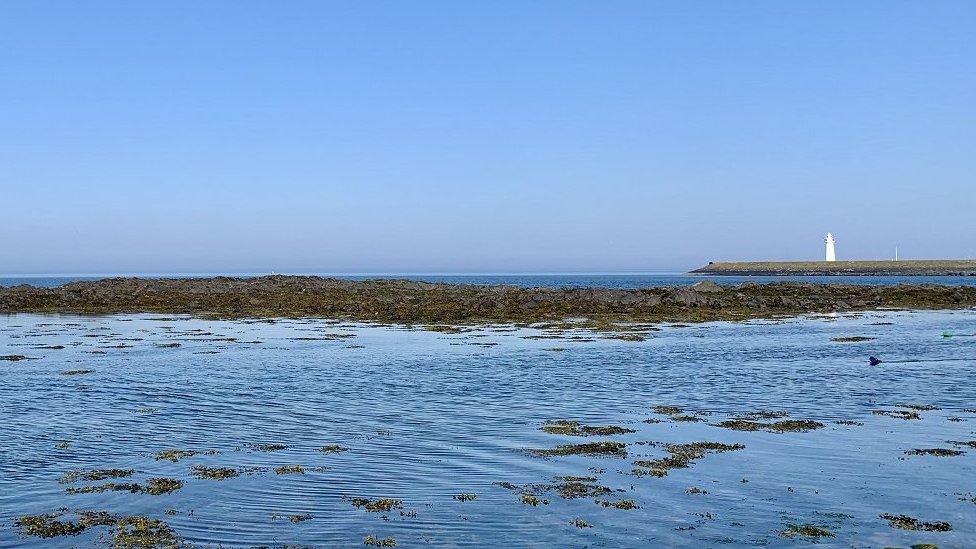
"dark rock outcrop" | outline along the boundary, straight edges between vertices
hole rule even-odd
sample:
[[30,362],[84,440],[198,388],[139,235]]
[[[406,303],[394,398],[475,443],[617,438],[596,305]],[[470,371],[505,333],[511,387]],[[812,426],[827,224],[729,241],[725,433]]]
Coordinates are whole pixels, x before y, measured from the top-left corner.
[[41,288],[24,285],[0,288],[0,313],[32,312],[116,313],[121,312],[150,312],[183,313],[224,317],[311,316],[411,323],[501,321],[527,322],[572,317],[651,321],[700,321],[737,319],[776,315],[873,309],[881,307],[927,309],[946,309],[976,306],[976,287],[927,285],[874,286],[791,283],[751,284],[723,287],[710,283],[690,286],[635,289],[570,288],[533,288],[440,284],[398,280],[354,281],[320,277],[279,275],[249,278],[224,277],[165,279],[117,278],[69,283],[56,288]]

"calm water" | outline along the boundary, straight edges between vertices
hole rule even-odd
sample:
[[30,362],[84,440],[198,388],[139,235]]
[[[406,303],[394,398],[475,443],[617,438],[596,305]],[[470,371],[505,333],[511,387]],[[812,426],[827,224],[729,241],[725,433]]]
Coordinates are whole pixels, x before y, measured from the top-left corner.
[[[834,531],[820,546],[877,547],[929,542],[944,547],[976,547],[976,448],[946,442],[976,440],[976,368],[976,337],[941,335],[976,333],[976,311],[952,312],[886,312],[772,322],[716,323],[684,327],[665,326],[636,342],[528,329],[486,328],[459,334],[313,320],[282,320],[272,323],[135,316],[87,317],[22,315],[0,317],[0,355],[26,355],[37,360],[0,361],[0,547],[78,547],[111,541],[110,527],[94,527],[75,537],[43,539],[22,536],[13,523],[23,514],[82,509],[159,518],[196,546],[248,547],[260,545],[361,546],[366,535],[395,538],[399,547],[503,546],[508,547],[793,546],[811,543],[779,535],[791,524],[814,524]],[[99,482],[58,483],[63,473],[105,468],[134,468],[130,483],[163,476],[185,480],[183,489],[164,495],[113,492],[67,495],[64,490]],[[744,450],[708,455],[661,478],[631,475],[634,460],[662,458],[665,449],[645,442],[713,441],[745,444]],[[733,415],[761,410],[784,410],[794,418],[819,420],[827,427],[806,433],[740,432],[712,425]],[[545,484],[562,475],[590,476],[613,493],[568,500],[544,486],[534,488],[549,505],[523,505],[517,492],[494,483]],[[523,449],[606,440],[626,442],[628,457],[536,457]],[[542,433],[543,421],[563,418],[635,429],[633,434],[586,438]],[[892,528],[878,513],[906,514],[924,521],[949,521],[952,532],[913,532]],[[198,479],[189,472],[194,465],[258,468],[228,480]],[[367,512],[348,501],[353,497],[402,499],[403,511]],[[906,403],[937,405],[913,421],[871,414]],[[652,410],[663,404],[681,406],[706,422],[677,422]],[[152,457],[163,449],[218,450],[174,463]],[[967,453],[952,457],[905,455],[910,448],[959,448]],[[640,509],[604,508],[593,500],[633,500]],[[830,338],[855,335],[876,337],[861,343],[833,343]],[[276,474],[272,468],[298,463],[305,474]],[[268,453],[248,444],[286,444],[283,450]],[[318,448],[339,443],[349,451],[325,455]],[[478,494],[474,501],[460,502],[452,497],[463,492]],[[876,368],[868,365],[869,354],[886,361]],[[307,514],[311,518],[294,524],[286,517]],[[94,370],[86,375],[62,375],[77,369]],[[569,522],[579,518],[593,526],[580,528]],[[864,425],[836,424],[849,419]]]
[[[852,284],[883,285],[924,283],[950,285],[976,285],[976,277],[954,276],[793,276],[694,276],[678,273],[658,273],[654,274],[556,274],[552,275],[538,274],[484,275],[469,274],[447,275],[323,275],[352,280],[362,280],[380,278],[391,278],[446,283],[492,285],[501,284],[528,287],[590,287],[613,288],[639,288],[682,285],[687,285],[707,279],[726,286],[748,282],[783,282],[787,281],[834,284]],[[0,286],[27,284],[42,287],[53,287],[77,280],[98,280],[102,276],[39,276],[35,277],[0,277]],[[175,274],[159,276],[176,277],[191,276]],[[251,274],[228,276],[256,276]]]

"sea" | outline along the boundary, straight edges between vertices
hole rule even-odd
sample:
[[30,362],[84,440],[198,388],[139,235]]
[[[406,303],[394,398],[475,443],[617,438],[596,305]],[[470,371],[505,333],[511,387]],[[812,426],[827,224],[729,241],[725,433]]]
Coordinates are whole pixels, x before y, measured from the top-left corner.
[[[926,543],[943,547],[976,547],[976,311],[877,311],[738,322],[641,325],[619,335],[559,325],[482,325],[437,332],[414,326],[349,322],[326,318],[214,320],[181,315],[123,314],[96,316],[17,314],[0,316],[0,547],[127,547],[135,539],[200,547],[774,547],[905,547]],[[678,275],[445,276],[419,278],[430,281],[555,286],[640,287],[702,280]],[[51,286],[65,281],[51,278],[33,283]]]

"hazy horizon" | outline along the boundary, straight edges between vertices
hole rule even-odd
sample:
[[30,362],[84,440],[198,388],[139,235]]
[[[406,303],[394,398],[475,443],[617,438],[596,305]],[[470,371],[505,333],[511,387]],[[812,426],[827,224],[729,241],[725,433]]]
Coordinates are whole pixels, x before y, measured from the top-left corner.
[[976,4],[969,2],[666,3],[649,2],[493,4],[422,3],[228,2],[148,4],[104,1],[83,3],[7,2],[0,6],[0,129],[0,274],[324,272],[329,273],[531,273],[680,272],[719,260],[821,260],[825,232],[836,234],[838,259],[891,259],[897,245],[901,259],[975,258],[976,88]]

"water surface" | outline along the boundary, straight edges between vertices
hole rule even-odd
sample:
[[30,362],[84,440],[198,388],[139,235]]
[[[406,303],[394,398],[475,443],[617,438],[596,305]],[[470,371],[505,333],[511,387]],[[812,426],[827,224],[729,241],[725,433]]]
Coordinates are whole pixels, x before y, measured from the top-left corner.
[[[264,545],[361,546],[366,536],[394,537],[398,547],[431,546],[645,547],[650,546],[796,546],[814,542],[781,535],[791,525],[815,524],[837,535],[819,540],[820,546],[877,547],[929,542],[944,547],[976,546],[976,448],[951,443],[976,440],[976,336],[976,312],[883,312],[786,320],[659,327],[642,341],[624,341],[587,333],[495,326],[451,335],[408,327],[342,323],[327,320],[219,321],[152,315],[105,316],[15,315],[0,317],[0,355],[25,355],[36,360],[0,361],[0,547],[75,547],[109,542],[111,528],[92,528],[75,537],[41,539],[23,536],[13,522],[20,516],[65,508],[149,516],[166,521],[180,537],[197,546],[247,547]],[[135,468],[131,483],[164,476],[185,481],[183,489],[164,495],[118,492],[67,495],[66,489],[99,482],[59,483],[64,473],[106,468]],[[743,450],[707,455],[661,478],[633,475],[634,462],[667,456],[662,444],[696,441],[744,444]],[[826,427],[803,433],[741,432],[714,426],[721,420],[759,410],[786,411],[791,418],[818,420]],[[525,450],[599,441],[625,442],[627,457],[538,457]],[[547,419],[626,427],[636,432],[604,437],[553,435],[539,430]],[[546,486],[567,475],[591,477],[611,493],[568,500]],[[914,532],[891,528],[880,512],[951,523],[952,532]],[[243,469],[247,473],[227,480],[195,479],[190,469],[197,464]],[[403,508],[383,513],[355,507],[350,498],[400,498]],[[873,410],[908,410],[902,404],[933,405],[912,421],[872,414]],[[164,449],[217,450],[175,462],[153,458]],[[653,412],[657,405],[674,405],[705,421],[689,422]],[[953,448],[967,453],[951,457],[906,455],[911,448]],[[532,489],[549,504],[524,505],[519,490]],[[639,509],[608,508],[594,501],[632,500]],[[860,343],[837,343],[830,338],[856,335],[877,338]],[[275,474],[274,467],[303,465],[305,474]],[[333,443],[349,451],[325,454],[318,449]],[[250,445],[284,444],[272,453]],[[478,494],[473,502],[454,499],[462,493]],[[94,370],[88,374],[62,375],[69,370]],[[870,354],[885,362],[870,367]],[[288,516],[310,516],[294,524]]]

